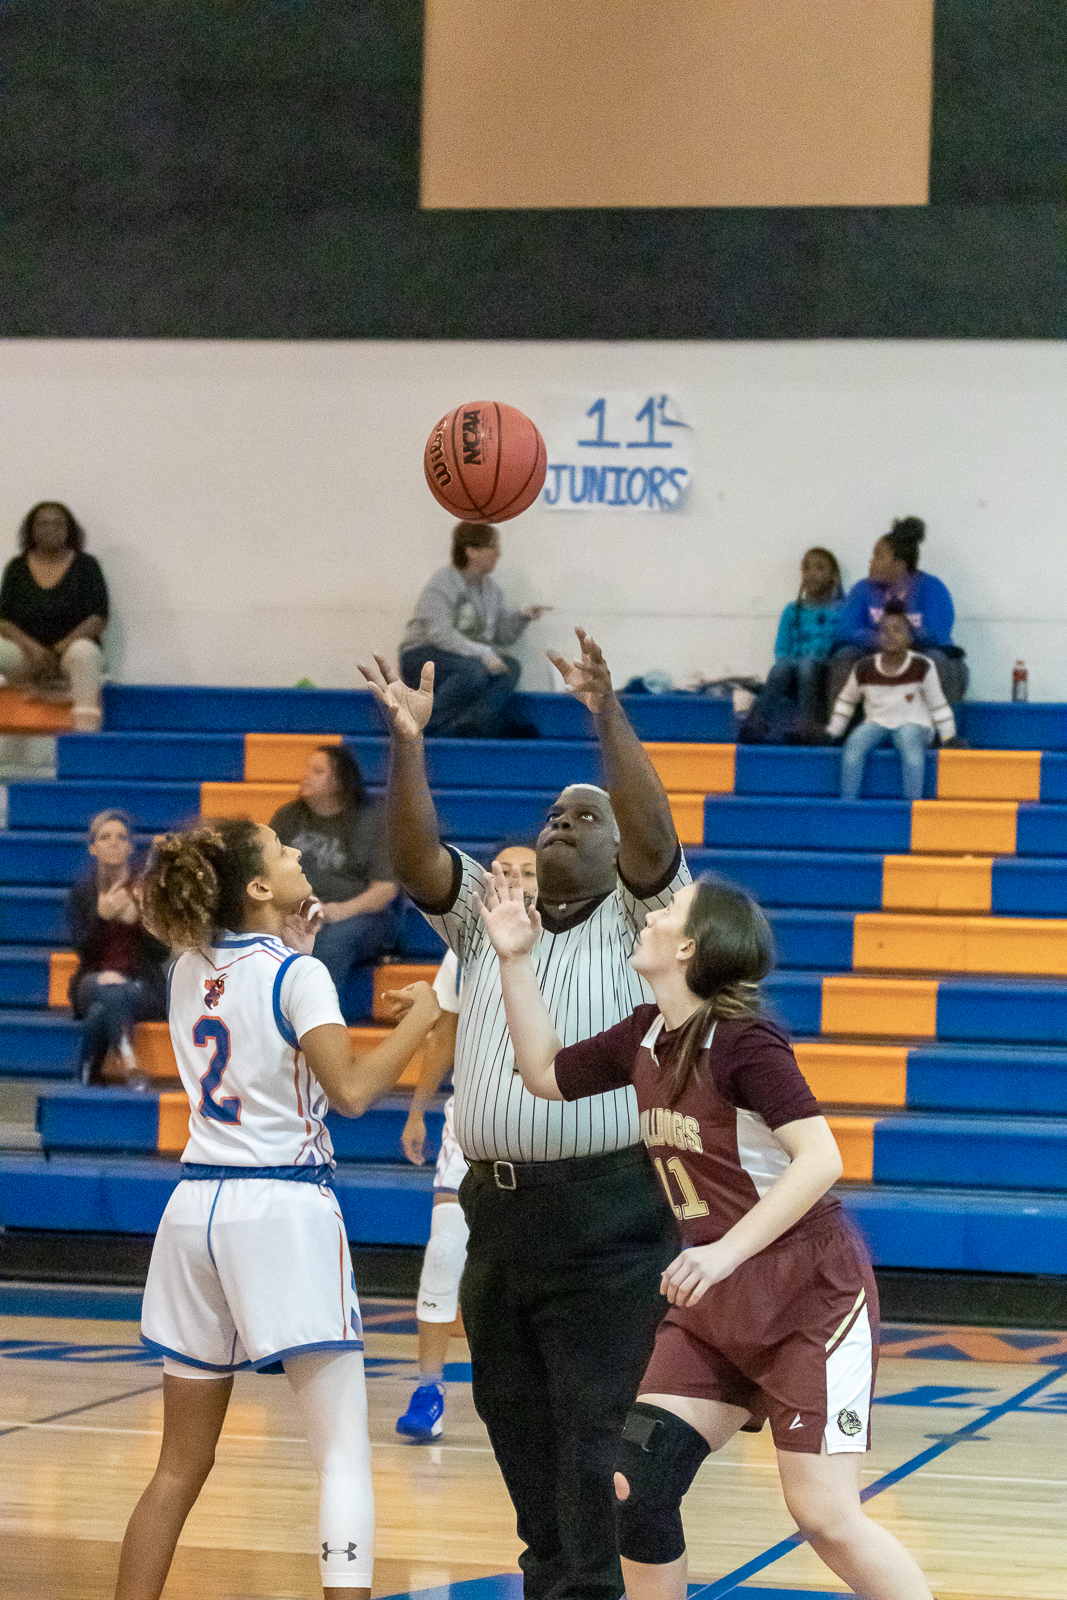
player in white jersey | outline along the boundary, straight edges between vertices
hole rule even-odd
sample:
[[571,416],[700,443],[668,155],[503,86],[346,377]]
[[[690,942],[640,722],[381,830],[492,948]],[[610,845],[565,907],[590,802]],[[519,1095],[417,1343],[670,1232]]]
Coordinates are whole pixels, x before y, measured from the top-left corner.
[[[459,1287],[466,1259],[468,1229],[457,1196],[468,1167],[454,1132],[454,1094],[445,1102],[442,1141],[436,1164],[431,1236],[425,1253],[416,1304],[418,1327],[418,1380],[407,1408],[397,1422],[397,1432],[423,1442],[441,1436],[446,1389],[444,1365],[458,1309]],[[454,1061],[457,1026],[462,1000],[461,972],[456,954],[450,950],[443,959],[433,986],[443,1013],[428,1041],[422,1071],[401,1140],[406,1157],[416,1165],[423,1164],[426,1132],[423,1110]],[[536,852],[530,845],[505,845],[494,854],[493,865],[499,865],[507,881],[521,885],[527,904],[534,905],[537,895]]]
[[[641,1142],[633,1086],[555,1104],[531,1096],[516,1073],[504,1013],[497,960],[477,910],[485,873],[472,859],[442,846],[425,770],[422,734],[432,708],[432,667],[425,668],[419,689],[406,688],[380,657],[377,666],[361,668],[393,724],[387,809],[390,853],[397,876],[460,958],[465,982],[455,1065],[457,1138],[470,1166],[459,1196],[471,1232],[460,1299],[472,1356],[473,1394],[516,1509],[527,1600],[618,1600],[624,1586],[615,1542],[613,1470],[617,1441],[652,1347],[661,1309],[660,1273],[677,1251],[675,1222]],[[538,904],[545,932],[534,957],[543,994],[563,1043],[577,1043],[619,1022],[650,996],[627,962],[647,912],[670,901],[675,888],[689,880],[666,795],[615,694],[600,647],[579,629],[580,662],[552,656],[568,688],[590,709],[604,765],[607,791],[584,783],[568,786],[553,803],[537,843]]]
[[343,1220],[332,1190],[333,1154],[324,1119],[328,1106],[355,1116],[394,1082],[441,1012],[428,985],[416,985],[408,1015],[378,1048],[354,1059],[330,974],[310,955],[317,918],[297,849],[281,845],[272,829],[242,819],[226,819],[158,840],[143,885],[145,923],[167,944],[186,948],[172,968],[168,1011],[175,1056],[190,1101],[189,1140],[183,1155],[183,1176],[166,1208],[155,1241],[143,1303],[142,1339],[164,1357],[164,1431],[158,1468],[130,1520],[123,1546],[115,1600],[159,1600],[182,1526],[211,1467],[236,1371],[284,1371],[296,1399],[320,1481],[320,1574],[325,1592],[370,1597],[374,1525],[360,1315]]

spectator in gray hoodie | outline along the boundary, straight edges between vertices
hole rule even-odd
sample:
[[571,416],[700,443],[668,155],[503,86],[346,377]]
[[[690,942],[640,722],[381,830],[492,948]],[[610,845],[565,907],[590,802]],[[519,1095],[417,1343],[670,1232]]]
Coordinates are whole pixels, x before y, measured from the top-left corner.
[[537,737],[537,730],[520,711],[514,697],[522,666],[505,649],[516,642],[527,626],[550,609],[540,605],[509,611],[502,589],[490,577],[500,555],[499,532],[493,525],[461,522],[453,528],[451,564],[436,571],[422,591],[400,647],[399,666],[404,684],[417,688],[424,665],[432,661],[435,671],[433,713],[425,731],[428,736],[507,738]]

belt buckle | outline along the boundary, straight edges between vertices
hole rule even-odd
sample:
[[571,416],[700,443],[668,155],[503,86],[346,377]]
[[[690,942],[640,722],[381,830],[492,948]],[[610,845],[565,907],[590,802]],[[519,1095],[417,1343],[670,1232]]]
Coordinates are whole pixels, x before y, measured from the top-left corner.
[[[517,1189],[517,1184],[514,1166],[510,1161],[496,1160],[493,1163],[493,1177],[497,1188],[509,1192]],[[506,1175],[510,1176],[510,1182],[502,1181],[503,1175],[501,1169],[507,1169]]]

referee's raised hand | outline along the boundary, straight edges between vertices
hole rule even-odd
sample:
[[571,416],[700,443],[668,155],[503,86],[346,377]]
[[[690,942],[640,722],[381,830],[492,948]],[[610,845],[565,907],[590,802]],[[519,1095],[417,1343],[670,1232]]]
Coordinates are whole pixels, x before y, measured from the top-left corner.
[[610,673],[600,646],[579,626],[575,630],[581,650],[580,660],[574,663],[555,651],[545,652],[561,674],[567,688],[595,715],[599,712],[605,699],[613,693]]
[[373,694],[388,716],[393,730],[400,738],[417,739],[429,720],[433,706],[434,664],[429,661],[423,665],[418,689],[409,688],[383,657],[374,655],[374,667],[358,662],[359,669]]
[[478,908],[484,922],[488,936],[501,961],[530,954],[536,944],[541,932],[541,918],[535,907],[526,905],[522,882],[508,881],[499,863],[495,862],[484,885]]

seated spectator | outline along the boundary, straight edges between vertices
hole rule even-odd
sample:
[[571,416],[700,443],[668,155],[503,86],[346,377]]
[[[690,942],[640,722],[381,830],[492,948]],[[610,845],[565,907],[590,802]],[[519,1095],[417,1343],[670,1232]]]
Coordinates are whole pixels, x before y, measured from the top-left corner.
[[946,698],[953,704],[962,701],[969,680],[963,651],[952,643],[954,608],[950,593],[942,581],[918,569],[919,546],[925,538],[925,525],[921,518],[911,516],[895,521],[890,532],[875,542],[867,579],[858,581],[849,592],[839,619],[830,666],[829,683],[830,698],[835,700],[854,663],[878,647],[878,624],[888,600],[901,601],[909,621],[915,645],[935,663]]
[[505,653],[529,624],[550,609],[540,605],[509,612],[503,592],[490,576],[500,556],[499,531],[491,525],[459,522],[452,532],[452,564],[436,571],[422,591],[400,647],[399,664],[403,682],[417,688],[424,664],[434,663],[434,709],[425,734],[461,737],[518,738],[537,737],[537,730],[519,710],[514,697],[521,670],[520,661]]
[[0,674],[42,698],[73,699],[72,721],[76,731],[94,731],[100,728],[103,657],[99,642],[107,625],[109,612],[107,588],[98,561],[84,551],[84,533],[66,505],[44,501],[30,509],[20,528],[21,554],[7,561],[0,584]]
[[827,661],[842,605],[843,591],[840,567],[834,554],[821,547],[812,547],[802,558],[799,597],[784,608],[780,620],[775,645],[775,662],[764,685],[738,732],[741,742],[812,742],[821,739],[825,715]]
[[72,888],[67,901],[67,917],[71,940],[80,962],[69,989],[74,1016],[84,1022],[80,1069],[82,1083],[99,1083],[110,1053],[110,1068],[134,1087],[143,1088],[148,1083],[138,1065],[132,1042],[136,1022],[166,1017],[165,971],[170,951],[143,927],[131,864],[133,847],[128,820],[122,812],[112,810],[99,813],[89,825],[89,854],[95,858],[95,871]]
[[304,872],[323,908],[326,923],[316,937],[314,955],[327,966],[339,994],[351,967],[375,964],[391,947],[396,937],[397,909],[394,905],[397,893],[385,847],[383,819],[379,809],[368,801],[358,763],[342,745],[323,745],[310,756],[298,799],[281,807],[270,821],[281,843],[299,848]]
[[863,702],[865,718],[846,738],[841,756],[841,799],[858,799],[868,752],[890,739],[901,755],[904,798],[914,800],[922,797],[926,750],[932,743],[936,731],[944,745],[957,740],[953,713],[944,696],[937,671],[929,657],[911,651],[912,631],[902,601],[890,600],[884,608],[878,628],[881,652],[863,658],[852,670],[835,705],[827,733],[832,739],[843,736],[859,703]]

